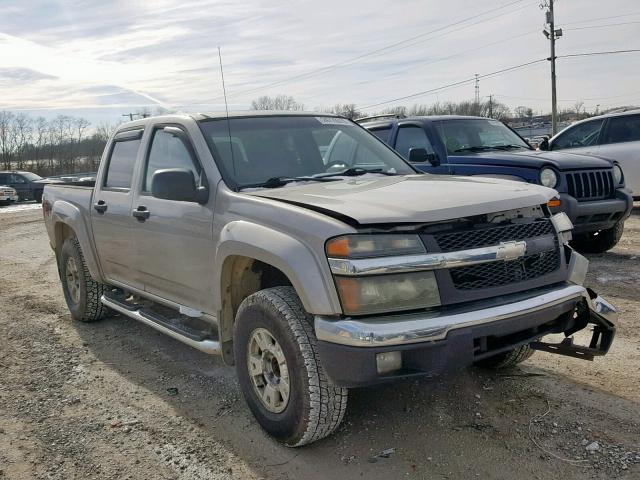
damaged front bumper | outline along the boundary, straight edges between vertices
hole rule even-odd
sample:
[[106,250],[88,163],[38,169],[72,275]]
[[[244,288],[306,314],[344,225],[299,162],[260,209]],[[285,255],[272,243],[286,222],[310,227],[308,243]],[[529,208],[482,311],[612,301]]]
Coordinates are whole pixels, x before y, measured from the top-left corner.
[[[566,256],[569,260],[569,281],[532,291],[474,302],[463,306],[419,313],[360,318],[315,317],[315,326],[319,350],[326,372],[336,385],[348,387],[366,385],[399,377],[421,374],[435,374],[465,366],[526,344],[537,350],[589,360],[607,353],[613,341],[617,316],[615,308],[604,299],[582,285],[588,268],[588,260],[566,245]],[[574,345],[571,335],[585,328],[593,324],[593,336],[588,346]],[[397,370],[380,372],[380,359],[390,356],[397,359]],[[558,344],[539,341],[544,335],[561,332],[567,337]]]

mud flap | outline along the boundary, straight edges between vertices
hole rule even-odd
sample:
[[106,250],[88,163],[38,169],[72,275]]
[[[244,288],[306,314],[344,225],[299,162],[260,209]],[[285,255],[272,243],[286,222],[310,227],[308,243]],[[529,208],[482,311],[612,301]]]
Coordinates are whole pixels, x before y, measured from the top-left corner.
[[[613,341],[616,329],[613,322],[617,317],[616,309],[590,289],[587,289],[588,297],[585,296],[584,300],[577,308],[573,326],[565,332],[566,337],[561,343],[533,342],[529,345],[532,349],[593,361],[594,357],[606,355]],[[590,323],[594,325],[592,336],[589,346],[574,345],[572,334],[587,327]]]

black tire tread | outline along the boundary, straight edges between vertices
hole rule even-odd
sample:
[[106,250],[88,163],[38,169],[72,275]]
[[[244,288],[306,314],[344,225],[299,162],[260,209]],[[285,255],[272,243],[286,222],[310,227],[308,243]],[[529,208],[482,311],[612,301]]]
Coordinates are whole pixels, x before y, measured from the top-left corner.
[[287,324],[300,350],[307,371],[310,402],[310,411],[304,434],[295,443],[286,445],[292,447],[297,447],[314,442],[331,434],[340,424],[344,416],[347,405],[347,389],[332,386],[322,367],[317,350],[317,341],[313,327],[312,318],[304,309],[293,287],[283,286],[262,290],[246,298],[241,305],[240,309],[258,301],[271,303],[279,313],[281,317]]
[[528,345],[523,345],[511,351],[502,353],[495,356],[484,359],[478,363],[479,366],[494,369],[505,369],[513,367],[531,357],[536,352]]
[[109,312],[108,308],[103,305],[101,301],[101,296],[110,289],[104,284],[94,281],[90,274],[80,245],[77,237],[70,237],[65,242],[70,242],[72,247],[76,252],[81,261],[81,269],[83,276],[86,290],[85,307],[84,315],[75,319],[87,323],[98,321],[104,318]]
[[612,248],[618,243],[624,232],[624,221],[620,221],[609,229],[600,231],[598,235],[588,234],[584,236],[576,237],[570,244],[577,250],[583,253],[604,253]]

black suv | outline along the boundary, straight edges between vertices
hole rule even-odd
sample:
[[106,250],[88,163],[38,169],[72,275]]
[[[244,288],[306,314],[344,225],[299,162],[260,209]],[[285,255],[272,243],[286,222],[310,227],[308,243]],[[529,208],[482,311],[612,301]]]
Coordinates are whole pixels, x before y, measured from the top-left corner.
[[44,186],[51,183],[57,183],[57,180],[45,179],[34,173],[23,171],[0,171],[0,185],[5,185],[14,188],[17,192],[20,200],[36,200],[36,202],[41,203]]

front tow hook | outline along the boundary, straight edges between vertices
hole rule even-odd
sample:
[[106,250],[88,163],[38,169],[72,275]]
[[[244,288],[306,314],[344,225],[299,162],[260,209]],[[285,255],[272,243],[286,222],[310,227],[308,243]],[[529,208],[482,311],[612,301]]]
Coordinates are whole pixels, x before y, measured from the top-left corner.
[[[613,341],[616,330],[613,320],[617,320],[617,313],[614,307],[591,289],[587,289],[588,295],[584,297],[583,303],[578,306],[574,326],[565,332],[566,337],[561,343],[533,342],[529,346],[535,350],[539,350],[586,360],[593,361],[595,356],[602,356],[607,353]],[[573,339],[570,335],[588,326],[588,324],[594,324],[591,341],[588,346],[573,345]]]

